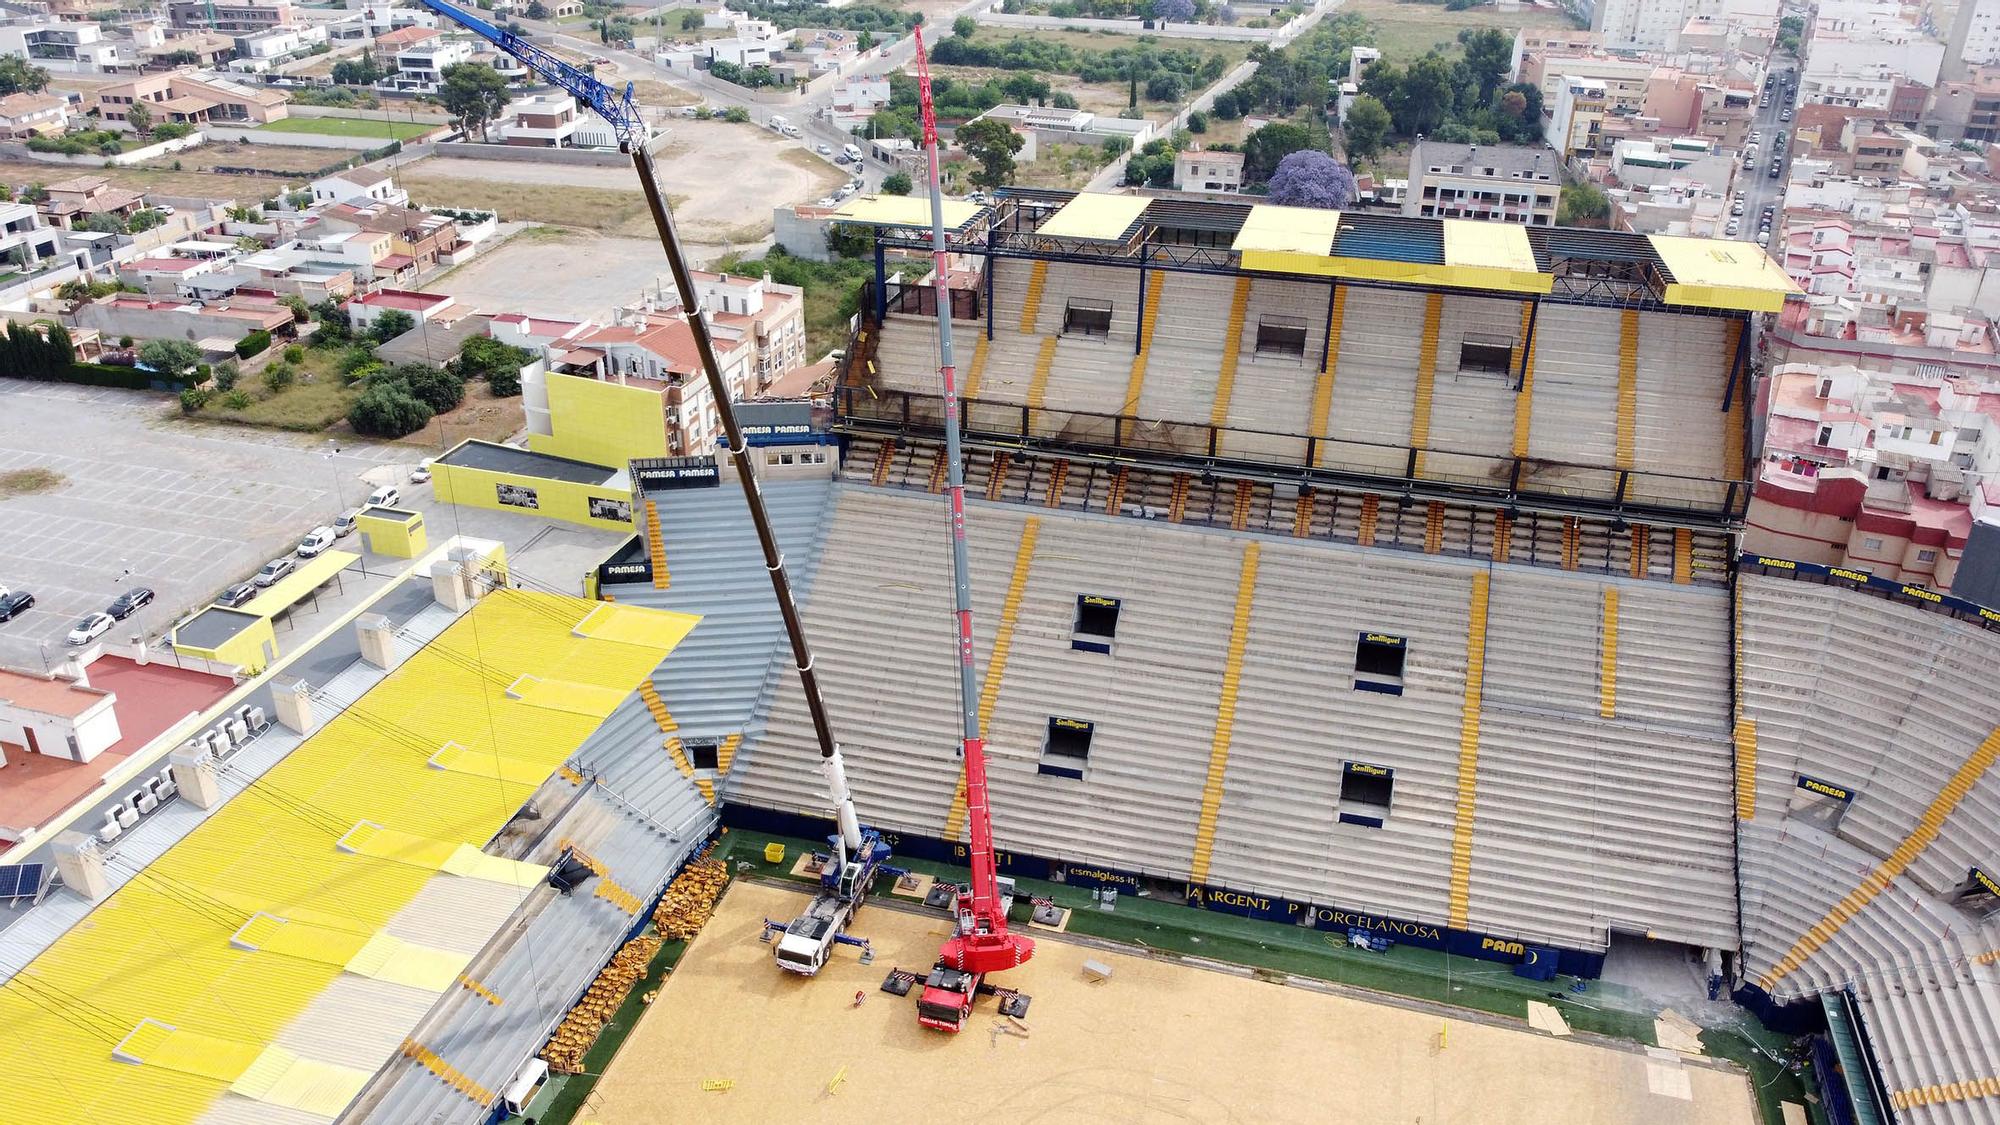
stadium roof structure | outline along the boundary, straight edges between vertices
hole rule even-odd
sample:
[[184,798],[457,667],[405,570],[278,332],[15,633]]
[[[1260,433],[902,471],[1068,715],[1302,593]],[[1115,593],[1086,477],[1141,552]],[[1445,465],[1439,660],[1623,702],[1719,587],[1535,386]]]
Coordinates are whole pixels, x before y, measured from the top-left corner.
[[[459,616],[435,606],[399,633],[436,634],[387,674],[358,661],[325,695],[357,699],[303,740],[278,738],[275,760],[262,759],[261,738],[220,772],[225,795],[256,795],[199,811],[183,800],[167,807],[186,833],[154,851],[142,821],[107,871],[117,889],[93,905],[71,893],[37,907],[57,923],[25,918],[0,935],[0,1042],[21,1073],[45,1077],[11,1087],[0,1119],[48,1122],[129,1120],[141,1105],[149,1122],[330,1120],[344,1111],[443,996],[456,994],[473,959],[537,889],[543,866],[487,850],[527,799],[551,779],[698,621],[692,616],[502,587]],[[627,929],[630,911],[597,901]],[[14,956],[45,935],[41,951],[24,961]],[[567,948],[544,959],[582,956]]]
[[[961,252],[1185,270],[1292,274],[1369,284],[1495,292],[1594,304],[1669,307],[1730,313],[1777,311],[1798,288],[1756,247],[1738,242],[1576,228],[1527,227],[1522,224],[1309,209],[1260,204],[1014,188],[989,209],[947,202],[954,248]],[[920,199],[885,197],[858,208],[853,200],[835,218],[875,225],[884,244],[924,250],[928,240],[894,228],[928,227],[928,211]]]
[[[886,228],[930,228],[931,211],[928,199],[921,196],[898,196],[883,194],[861,194],[851,198],[834,210],[832,220],[839,222]],[[961,200],[944,200],[944,222],[947,232],[960,233],[989,211],[987,207]]]

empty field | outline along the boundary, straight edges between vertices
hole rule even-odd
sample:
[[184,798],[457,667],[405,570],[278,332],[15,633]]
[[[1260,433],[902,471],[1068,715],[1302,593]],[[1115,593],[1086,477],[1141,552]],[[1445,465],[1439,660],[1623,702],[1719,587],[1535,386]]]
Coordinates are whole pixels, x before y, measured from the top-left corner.
[[1338,12],[1359,14],[1375,27],[1374,45],[1382,50],[1385,58],[1403,65],[1435,48],[1455,49],[1457,33],[1463,28],[1498,28],[1506,30],[1574,26],[1566,16],[1550,9],[1526,8],[1507,13],[1485,8],[1450,13],[1437,4],[1406,0],[1345,0]]
[[[758,936],[764,917],[790,918],[806,900],[797,892],[738,882],[594,1089],[587,1118],[605,1125],[661,1121],[914,1120],[919,1102],[989,1090],[1006,1119],[1038,1121],[1279,1121],[1612,1125],[1747,1125],[1755,1119],[1749,1082],[1736,1070],[1353,999],[1071,944],[1039,931],[1036,958],[1004,980],[1034,997],[1025,1035],[998,1017],[989,998],[955,1038],[916,1025],[913,1000],[877,991],[890,966],[927,970],[949,925],[944,916],[869,906],[856,929],[873,941],[877,963],[862,967],[853,951],[842,948],[816,978],[803,978],[778,970]],[[1111,979],[1091,984],[1080,969],[1086,958],[1110,965]]]
[[423,134],[439,127],[433,124],[338,117],[289,117],[258,126],[256,131],[270,133],[299,133],[319,135],[403,140]]

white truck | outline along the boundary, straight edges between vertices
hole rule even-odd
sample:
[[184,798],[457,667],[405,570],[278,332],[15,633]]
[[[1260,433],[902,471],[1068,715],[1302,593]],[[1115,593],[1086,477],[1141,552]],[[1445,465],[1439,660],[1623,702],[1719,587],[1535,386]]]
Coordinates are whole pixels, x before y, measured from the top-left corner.
[[792,127],[785,116],[773,114],[768,121],[768,127],[774,131],[782,134]]

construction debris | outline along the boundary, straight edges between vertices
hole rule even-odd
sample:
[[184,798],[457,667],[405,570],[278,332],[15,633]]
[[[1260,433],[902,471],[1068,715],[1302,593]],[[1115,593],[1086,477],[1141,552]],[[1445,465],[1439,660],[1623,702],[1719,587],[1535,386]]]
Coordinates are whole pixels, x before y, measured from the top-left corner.
[[669,940],[691,940],[712,916],[715,903],[726,886],[728,875],[724,864],[707,852],[687,865],[669,886],[652,917],[659,935]]
[[585,1055],[607,1023],[612,1019],[627,993],[644,975],[648,965],[663,943],[659,937],[641,936],[626,943],[597,976],[578,1003],[566,1016],[540,1055],[553,1071],[569,1074],[582,1073]]
[[1082,965],[1083,974],[1094,983],[1108,980],[1112,975],[1113,971],[1111,966],[1095,960],[1085,960]]

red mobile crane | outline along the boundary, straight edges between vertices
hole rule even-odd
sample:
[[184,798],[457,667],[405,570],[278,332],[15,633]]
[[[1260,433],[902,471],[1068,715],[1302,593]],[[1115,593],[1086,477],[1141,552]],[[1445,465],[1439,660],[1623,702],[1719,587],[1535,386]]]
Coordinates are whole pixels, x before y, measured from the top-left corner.
[[970,835],[970,886],[959,892],[955,902],[956,932],[944,945],[919,997],[918,1018],[921,1025],[955,1033],[965,1025],[986,974],[1018,966],[1033,957],[1034,941],[1024,935],[1009,933],[1006,918],[1010,895],[1003,895],[996,870],[984,751],[977,710],[978,692],[975,682],[958,398],[953,354],[948,255],[945,246],[939,150],[926,52],[920,25],[915,30],[915,54],[924,140],[929,162],[929,190],[939,344],[939,370],[943,393],[955,601],[954,616],[959,650],[963,764]]

